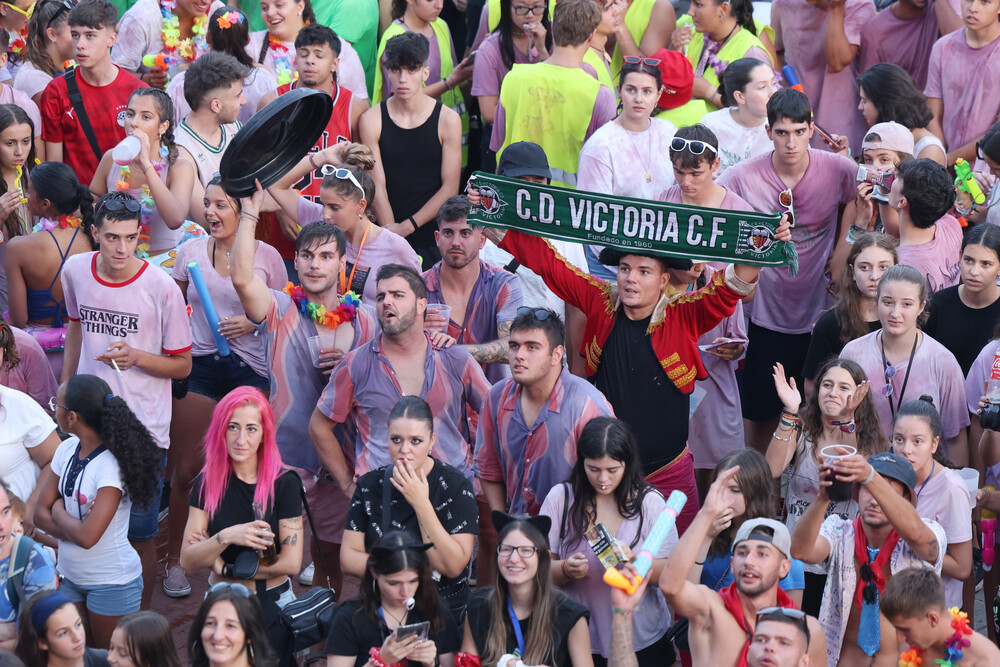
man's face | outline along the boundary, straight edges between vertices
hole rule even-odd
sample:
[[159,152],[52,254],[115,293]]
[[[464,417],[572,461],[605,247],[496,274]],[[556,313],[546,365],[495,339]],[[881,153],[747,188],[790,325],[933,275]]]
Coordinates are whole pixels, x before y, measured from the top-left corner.
[[343,259],[338,250],[336,241],[331,241],[321,245],[310,247],[304,247],[296,253],[294,263],[304,291],[318,295],[327,293],[330,289],[335,289],[340,272]]
[[479,259],[479,252],[483,248],[486,239],[479,227],[471,228],[465,218],[451,222],[439,222],[439,228],[435,233],[435,240],[442,257],[443,262],[452,269],[460,269]]
[[135,253],[138,242],[140,227],[139,221],[134,219],[126,220],[105,219],[101,227],[93,226],[92,232],[98,244],[101,260],[112,272],[124,270]]
[[[880,529],[889,525],[889,521],[885,516],[878,503],[865,486],[860,486],[859,492],[858,503],[861,514],[862,523],[872,529]],[[895,480],[886,478],[896,493],[900,495],[904,495],[904,488],[903,484]]]
[[397,69],[388,69],[388,78],[394,94],[400,97],[400,99],[409,99],[420,92],[424,83],[429,75],[429,69],[426,65],[415,69],[411,69],[404,67]]
[[796,625],[790,622],[768,620],[757,623],[748,652],[748,660],[750,667],[807,667],[809,663],[808,648],[804,634]]
[[69,27],[74,49],[74,58],[78,64],[84,67],[93,67],[99,64],[106,58],[110,57],[110,51],[116,40],[117,34],[108,28],[92,28],[78,25],[74,25]]
[[811,123],[798,123],[786,118],[778,118],[772,126],[768,127],[768,134],[773,143],[775,154],[782,163],[793,164],[804,158],[813,134],[813,128]]
[[669,281],[669,277],[658,260],[650,257],[634,255],[625,255],[619,262],[617,278],[619,297],[625,306],[633,308],[643,308],[655,306],[663,289]]
[[901,641],[905,641],[909,646],[923,650],[929,648],[935,644],[939,633],[935,630],[941,619],[940,615],[928,611],[916,617],[910,618],[893,617],[889,619],[897,632],[897,638]]
[[296,61],[300,83],[308,87],[328,87],[339,64],[339,58],[327,43],[313,45],[305,46],[296,50]]
[[980,30],[991,27],[1000,21],[1000,0],[962,0],[961,4],[962,16],[964,22],[967,28],[974,30]]
[[746,596],[753,597],[760,595],[774,588],[790,568],[790,561],[768,541],[750,539],[742,542],[733,549],[732,568],[735,575],[738,590]]
[[238,80],[233,83],[229,88],[221,88],[213,92],[218,122],[221,124],[228,124],[236,122],[241,108],[247,101],[243,93],[244,85],[242,81]]
[[403,277],[396,276],[379,281],[377,285],[376,304],[377,315],[381,327],[384,333],[389,336],[396,336],[408,330],[417,323],[419,315],[419,325],[423,326],[423,315],[426,308],[427,299],[418,299],[407,281]]
[[0,486],[0,559],[5,558],[10,554],[13,539],[11,532],[13,522],[13,513],[10,500],[5,490]]
[[508,357],[513,379],[521,385],[532,385],[545,377],[555,368],[561,368],[564,347],[559,345],[552,349],[544,330],[539,328],[511,331],[508,345],[509,349]]

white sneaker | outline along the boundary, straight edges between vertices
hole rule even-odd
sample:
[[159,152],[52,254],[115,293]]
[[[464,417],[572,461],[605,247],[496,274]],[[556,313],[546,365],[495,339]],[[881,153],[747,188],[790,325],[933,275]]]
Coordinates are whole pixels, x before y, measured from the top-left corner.
[[315,567],[314,563],[310,563],[300,574],[298,578],[299,583],[305,586],[310,586],[313,584]]

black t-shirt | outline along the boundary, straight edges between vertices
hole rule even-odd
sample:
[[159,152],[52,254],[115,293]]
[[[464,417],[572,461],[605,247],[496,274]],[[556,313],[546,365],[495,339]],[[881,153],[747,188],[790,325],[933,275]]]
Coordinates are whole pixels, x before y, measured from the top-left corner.
[[[325,647],[325,654],[330,655],[356,657],[356,667],[362,667],[369,660],[369,650],[373,647],[381,647],[390,632],[382,619],[376,624],[364,613],[359,600],[353,599],[347,601],[337,609]],[[439,634],[430,633],[428,638],[434,641],[439,656],[450,653],[456,653],[460,650],[462,639],[453,616],[447,606],[442,601],[441,608],[441,617],[444,623],[444,628]],[[406,624],[412,624],[428,620],[415,609],[407,615]],[[423,664],[418,662],[411,662],[412,666]]]
[[[569,632],[582,616],[589,621],[590,615],[589,610],[560,591],[555,591],[556,603],[556,616],[553,628],[553,643],[555,655],[542,662],[550,667],[572,667],[568,644]],[[490,608],[490,599],[495,589],[491,588],[479,588],[471,593],[467,609],[467,621],[479,655],[483,657],[492,620]],[[506,653],[512,653],[518,644],[509,613],[505,613],[503,621],[507,632]],[[519,619],[522,635],[527,644],[531,628],[531,618]]]
[[[840,324],[834,309],[830,309],[821,315],[814,326],[806,358],[803,367],[802,376],[807,379],[815,380],[820,367],[831,357],[839,356],[845,344],[841,339]],[[868,323],[868,333],[881,329],[881,324],[878,319]]]
[[613,407],[617,417],[629,425],[637,440],[644,475],[651,474],[677,457],[683,450],[687,442],[689,418],[689,396],[681,393],[668,378],[655,353],[650,336],[647,332],[651,318],[633,321],[620,308],[604,347],[593,383],[607,398]]
[[[463,474],[451,465],[432,459],[434,464],[427,477],[430,500],[443,527],[450,534],[478,534],[478,508],[471,484]],[[368,553],[382,535],[383,511],[383,487],[387,466],[366,473],[358,479],[348,514],[346,529],[364,534],[365,539],[365,549]],[[414,510],[398,490],[392,486],[390,496],[390,516],[392,529],[408,531],[417,543],[422,542],[419,524]],[[468,568],[457,578],[440,577],[437,588],[442,597],[448,600],[467,591]]]
[[954,286],[938,291],[932,296],[929,306],[929,318],[922,330],[946,347],[956,357],[964,374],[968,374],[969,370],[982,348],[991,340],[994,328],[1000,319],[1000,299],[982,309],[971,308],[963,303],[959,295],[959,286]]
[[108,651],[103,649],[85,648],[84,663],[84,667],[110,667],[109,663],[107,659]]
[[[256,484],[248,484],[240,480],[235,474],[231,474],[224,497],[214,515],[209,519],[208,528],[209,535],[214,535],[224,528],[254,521],[255,517],[253,507]],[[302,506],[300,493],[301,481],[297,474],[291,471],[286,471],[279,476],[275,482],[275,489],[272,506],[269,510],[266,519],[276,537],[279,533],[278,520],[302,517]],[[193,482],[189,502],[190,506],[204,510],[202,491],[203,478],[200,472]],[[233,564],[240,553],[252,549],[238,545],[230,545],[221,553],[224,563]],[[279,555],[281,550],[280,542],[277,547]]]

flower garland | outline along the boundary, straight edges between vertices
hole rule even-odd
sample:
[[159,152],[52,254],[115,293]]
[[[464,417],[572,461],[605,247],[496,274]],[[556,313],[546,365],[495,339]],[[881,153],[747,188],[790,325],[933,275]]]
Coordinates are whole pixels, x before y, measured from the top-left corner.
[[281,40],[272,34],[268,33],[267,37],[272,55],[279,85],[286,85],[298,79],[298,74],[293,64],[293,57],[289,48],[283,44]]
[[342,296],[336,310],[328,311],[323,305],[309,302],[301,286],[296,286],[289,281],[283,291],[291,297],[299,311],[308,316],[316,323],[324,325],[331,330],[335,329],[344,322],[353,322],[357,315],[357,310],[362,302],[356,293],[349,291]]
[[[153,208],[155,207],[155,202],[151,194],[148,183],[144,183],[141,188],[141,192],[139,198],[141,207],[140,216],[140,226],[139,243],[136,250],[136,256],[146,260],[149,256],[150,228],[149,224]],[[130,189],[130,183],[131,171],[129,166],[120,166],[120,173],[119,178],[116,182],[117,191],[126,191]],[[161,174],[165,164],[156,161],[153,166],[157,174]]]
[[20,55],[26,47],[28,32],[28,27],[26,24],[9,42],[9,51],[17,55]]
[[235,24],[242,24],[244,20],[243,14],[237,11],[228,11],[217,19],[217,23],[220,29],[229,29]]
[[178,0],[161,0],[160,4],[163,23],[161,36],[164,46],[164,51],[171,53],[175,52],[181,58],[189,62],[208,51],[208,47],[205,36],[207,32],[208,14],[195,18],[192,29],[193,38],[181,39],[180,32],[179,19],[175,13]]
[[78,228],[82,223],[81,218],[64,214],[57,219],[43,218],[33,228],[33,232],[46,231],[51,231],[57,228],[62,229]]
[[[970,646],[970,641],[964,637],[973,634],[973,629],[969,627],[968,613],[960,611],[958,607],[954,607],[948,610],[952,617],[951,625],[955,632],[945,643],[945,647],[943,651],[944,658],[935,661],[939,667],[956,667],[963,656],[963,649]],[[899,667],[920,667],[923,663],[923,657],[924,651],[919,649],[912,649],[900,655]]]
[[724,71],[728,67],[729,63],[720,59],[717,55],[724,42],[718,42],[714,40],[706,34],[704,37],[704,50],[702,56],[703,63],[699,61],[699,68],[702,73],[709,67],[713,68],[720,79]]

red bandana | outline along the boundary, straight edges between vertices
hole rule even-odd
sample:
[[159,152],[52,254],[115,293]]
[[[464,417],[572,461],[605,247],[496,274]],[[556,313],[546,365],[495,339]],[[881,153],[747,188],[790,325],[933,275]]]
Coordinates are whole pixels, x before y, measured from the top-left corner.
[[[884,590],[887,584],[883,571],[883,567],[889,560],[900,538],[896,531],[892,530],[883,544],[875,561],[870,564],[874,583],[880,595]],[[860,516],[854,520],[854,529],[855,537],[854,554],[858,562],[859,569],[869,562],[867,547],[867,539],[863,531]],[[859,573],[859,579],[857,583],[854,599],[855,603],[860,611],[863,601],[863,595],[866,584],[861,578]]]
[[[748,651],[752,632],[748,626],[736,583],[734,583],[720,590],[719,593],[727,609],[748,636],[742,648],[736,667],[748,667]],[[798,609],[796,603],[781,589],[777,587],[777,606]]]

